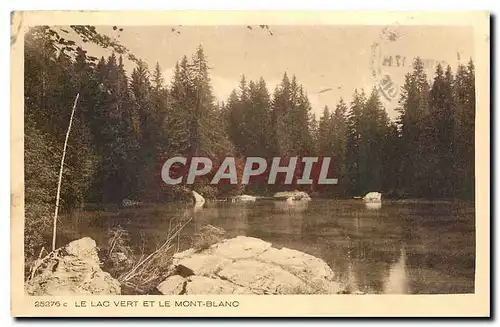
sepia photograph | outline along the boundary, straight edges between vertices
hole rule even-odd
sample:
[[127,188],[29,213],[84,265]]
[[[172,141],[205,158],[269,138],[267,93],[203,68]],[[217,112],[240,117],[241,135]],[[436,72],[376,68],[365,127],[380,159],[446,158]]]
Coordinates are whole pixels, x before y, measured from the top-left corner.
[[[254,14],[247,20],[225,15],[219,24],[213,15],[198,13],[199,20],[170,13],[170,20],[144,14],[135,21],[108,12],[109,19],[52,19],[49,14],[18,12],[12,14],[11,47],[18,57],[18,105],[11,108],[19,124],[12,151],[20,153],[13,201],[22,207],[13,218],[17,258],[22,288],[15,297],[29,298],[34,310],[79,310],[112,308],[117,316],[130,308],[147,307],[144,295],[158,311],[163,308],[240,310],[244,302],[235,295],[259,295],[253,301],[280,301],[271,295],[333,296],[338,301],[351,298],[382,302],[386,295],[468,295],[467,300],[478,294],[478,273],[489,283],[489,256],[481,273],[478,266],[479,251],[489,255],[479,238],[489,243],[489,193],[479,197],[478,172],[489,173],[489,75],[489,15],[477,13],[445,23],[417,22],[426,15],[401,14],[382,23],[322,23],[321,14],[309,14],[310,20],[275,20]],[[486,131],[485,147],[478,153],[478,133]],[[489,176],[482,177],[481,189],[489,192]],[[479,311],[489,313],[487,301]],[[482,234],[478,233],[479,219],[483,220]],[[483,209],[481,219],[478,215],[478,202]],[[332,315],[328,308],[319,315]],[[71,16],[61,12],[52,17]],[[483,97],[481,111],[477,103]]]

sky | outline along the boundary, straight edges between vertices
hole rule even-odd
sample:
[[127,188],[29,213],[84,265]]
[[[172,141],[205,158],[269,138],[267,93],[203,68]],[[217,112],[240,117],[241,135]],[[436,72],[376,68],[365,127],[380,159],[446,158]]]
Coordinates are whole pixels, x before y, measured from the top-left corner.
[[[404,82],[404,75],[411,70],[411,63],[416,56],[425,60],[426,71],[430,79],[434,74],[437,62],[450,64],[454,72],[459,63],[466,63],[473,55],[473,31],[470,27],[452,26],[393,26],[389,28],[382,26],[340,26],[336,25],[304,26],[285,25],[264,27],[242,25],[238,26],[119,26],[124,31],[113,30],[111,26],[99,26],[98,30],[118,40],[135,55],[145,61],[152,71],[157,61],[161,66],[166,83],[170,82],[175,64],[186,54],[190,58],[198,46],[202,44],[210,67],[210,74],[214,93],[219,101],[225,101],[233,89],[238,87],[242,74],[250,81],[264,77],[271,94],[285,72],[290,76],[295,75],[307,92],[314,113],[319,116],[326,104],[333,109],[341,97],[347,102],[351,101],[354,90],[363,88],[368,94],[384,75],[390,76],[396,91]],[[395,119],[398,95],[393,98],[381,98],[390,118]],[[133,63],[126,63],[127,71],[133,68]],[[373,44],[377,44],[377,51],[373,50]],[[98,53],[104,50],[95,49]]]

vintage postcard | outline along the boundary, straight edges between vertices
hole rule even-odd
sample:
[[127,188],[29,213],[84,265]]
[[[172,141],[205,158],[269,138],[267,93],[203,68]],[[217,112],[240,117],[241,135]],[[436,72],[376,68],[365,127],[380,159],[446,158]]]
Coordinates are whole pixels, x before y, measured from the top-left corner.
[[282,317],[451,316],[486,317],[490,315],[490,88],[490,18],[488,13],[278,12],[13,12],[11,21],[12,87],[11,129],[12,175],[12,315],[18,317],[106,316],[179,317],[210,316]]

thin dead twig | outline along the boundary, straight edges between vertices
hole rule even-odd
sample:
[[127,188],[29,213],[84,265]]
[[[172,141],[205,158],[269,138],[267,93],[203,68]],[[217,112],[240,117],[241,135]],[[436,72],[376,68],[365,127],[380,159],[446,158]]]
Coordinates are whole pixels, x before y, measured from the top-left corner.
[[66,135],[62,156],[59,174],[57,191],[56,200],[55,211],[53,221],[53,232],[52,247],[52,251],[55,251],[56,247],[56,239],[57,225],[59,205],[60,198],[60,194],[64,164],[64,163],[69,136],[71,128],[74,115],[79,97],[79,92],[75,98],[70,118],[69,124]]

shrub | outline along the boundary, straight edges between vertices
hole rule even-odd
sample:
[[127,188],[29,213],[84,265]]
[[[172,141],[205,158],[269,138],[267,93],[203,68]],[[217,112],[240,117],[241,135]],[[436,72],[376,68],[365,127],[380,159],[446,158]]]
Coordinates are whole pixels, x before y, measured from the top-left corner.
[[158,285],[165,277],[169,275],[169,270],[173,256],[179,249],[179,238],[181,233],[185,226],[189,224],[192,218],[186,214],[179,217],[175,217],[171,219],[169,229],[166,238],[163,243],[158,246],[154,251],[147,255],[143,254],[134,262],[130,268],[119,276],[118,279],[122,285],[132,293],[139,294],[146,294]]
[[134,262],[133,258],[134,256],[133,251],[130,245],[130,236],[128,232],[120,226],[117,227],[108,231],[108,243],[106,248],[100,250],[103,262],[103,268],[114,277],[118,277],[124,272],[131,268]]

